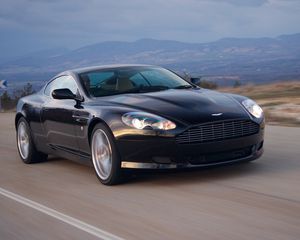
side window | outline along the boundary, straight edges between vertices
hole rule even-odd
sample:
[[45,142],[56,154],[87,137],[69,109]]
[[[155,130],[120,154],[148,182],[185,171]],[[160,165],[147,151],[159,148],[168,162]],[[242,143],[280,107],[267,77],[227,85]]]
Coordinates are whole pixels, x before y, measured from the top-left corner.
[[44,90],[45,95],[50,96],[56,81],[60,78],[56,79],[52,81],[46,86],[45,91]]
[[71,90],[73,94],[76,94],[78,89],[77,85],[74,79],[72,78],[74,77],[68,76],[64,76],[64,78],[62,82],[62,83],[59,88],[67,88]]
[[105,92],[115,91],[117,82],[117,78],[116,77],[115,72],[111,71],[101,72],[103,71],[99,72],[95,72],[82,74],[80,76],[85,86],[89,93],[94,96],[104,95],[107,93]]
[[111,85],[116,84],[116,80],[114,72],[100,72],[96,73],[92,73],[88,74],[88,75],[90,82],[90,87],[96,87],[100,85],[106,85],[104,84]]
[[46,87],[44,92],[46,96],[51,96],[52,91],[56,89],[67,88],[71,90],[73,94],[76,94],[78,88],[76,83],[74,79],[70,76],[62,76],[60,77],[59,77],[50,82]]

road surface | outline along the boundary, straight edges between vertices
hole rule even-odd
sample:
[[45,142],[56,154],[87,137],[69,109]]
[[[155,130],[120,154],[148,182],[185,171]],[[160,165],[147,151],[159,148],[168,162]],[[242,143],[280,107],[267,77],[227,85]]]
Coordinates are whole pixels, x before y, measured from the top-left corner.
[[0,239],[31,239],[155,239],[261,239],[300,240],[300,128],[268,126],[266,131],[265,150],[264,156],[255,162],[204,170],[138,174],[125,184],[111,187],[104,186],[99,183],[91,167],[62,159],[52,158],[47,162],[38,164],[26,165],[21,162],[16,149],[13,114],[0,113],[0,121]]

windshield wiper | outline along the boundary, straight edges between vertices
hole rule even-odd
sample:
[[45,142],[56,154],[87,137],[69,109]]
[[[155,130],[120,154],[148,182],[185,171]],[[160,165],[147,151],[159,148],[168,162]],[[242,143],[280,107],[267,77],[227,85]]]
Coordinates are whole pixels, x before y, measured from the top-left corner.
[[117,92],[114,94],[118,94],[135,93],[143,93],[159,91],[170,89],[168,87],[164,86],[142,86],[140,87],[134,88],[123,91]]
[[174,88],[172,89],[189,89],[194,87],[190,85],[180,85]]
[[114,94],[118,94],[133,93],[140,93],[140,88],[131,88],[133,89],[129,89],[124,91],[117,92]]
[[141,89],[141,91],[147,91],[145,92],[150,91],[158,91],[165,90],[169,89],[169,87],[161,85],[156,85],[158,86],[143,86],[139,89]]

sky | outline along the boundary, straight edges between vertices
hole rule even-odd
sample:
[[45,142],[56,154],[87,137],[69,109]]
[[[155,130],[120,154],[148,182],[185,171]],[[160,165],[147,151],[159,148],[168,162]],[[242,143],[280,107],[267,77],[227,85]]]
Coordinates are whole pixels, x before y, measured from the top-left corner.
[[44,49],[48,49],[60,47],[72,49],[99,42],[114,40],[121,41],[133,41],[143,38],[148,38],[174,40],[189,42],[208,42],[227,37],[273,37],[283,34],[290,34],[300,32],[300,0],[110,0],[0,0],[0,61],[10,59]]

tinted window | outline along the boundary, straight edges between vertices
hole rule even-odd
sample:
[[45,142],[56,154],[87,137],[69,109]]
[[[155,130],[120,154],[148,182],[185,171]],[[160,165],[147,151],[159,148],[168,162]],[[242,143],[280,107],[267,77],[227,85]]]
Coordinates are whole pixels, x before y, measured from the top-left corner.
[[48,84],[45,90],[45,94],[49,96],[51,96],[52,91],[56,89],[58,89],[67,88],[71,90],[73,94],[76,94],[78,88],[76,83],[72,76],[62,76],[55,79]]
[[132,82],[135,87],[150,86],[149,80],[148,82],[139,72],[129,78],[131,82]]
[[127,68],[119,68],[112,70],[106,70],[89,72],[80,74],[81,80],[86,89],[92,96],[97,97],[126,93],[138,93],[154,91],[159,91],[183,87],[192,87],[191,85],[177,75],[166,69],[161,68],[157,67],[129,67]]

